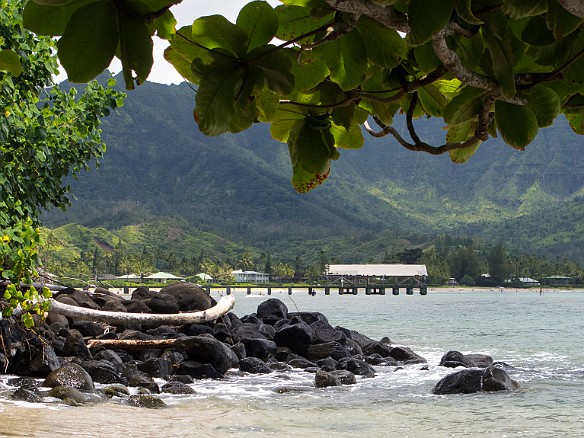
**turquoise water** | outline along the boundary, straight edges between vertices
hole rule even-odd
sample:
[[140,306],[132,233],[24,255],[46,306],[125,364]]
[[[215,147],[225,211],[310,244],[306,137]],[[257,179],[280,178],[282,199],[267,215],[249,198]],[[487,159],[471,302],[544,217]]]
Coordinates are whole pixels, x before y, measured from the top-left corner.
[[[319,295],[275,293],[270,297],[285,301],[290,311],[320,311],[328,317],[330,323],[357,330],[375,339],[387,336],[395,343],[409,346],[429,361],[429,370],[416,365],[397,370],[378,366],[376,378],[359,380],[357,385],[323,389],[312,389],[313,375],[300,371],[257,376],[233,376],[223,381],[200,381],[193,385],[197,393],[193,396],[162,396],[170,407],[163,410],[145,410],[111,403],[82,408],[18,404],[5,400],[0,403],[0,436],[146,436],[151,437],[192,436],[365,437],[390,436],[405,437],[581,437],[584,430],[584,348],[581,339],[584,332],[584,292],[504,292],[431,292],[426,296]],[[514,367],[510,374],[522,386],[514,392],[445,396],[431,395],[432,388],[440,378],[453,371],[436,366],[441,356],[450,349],[468,353],[485,353]],[[237,292],[235,314],[242,316],[253,312],[267,296],[250,296]]]

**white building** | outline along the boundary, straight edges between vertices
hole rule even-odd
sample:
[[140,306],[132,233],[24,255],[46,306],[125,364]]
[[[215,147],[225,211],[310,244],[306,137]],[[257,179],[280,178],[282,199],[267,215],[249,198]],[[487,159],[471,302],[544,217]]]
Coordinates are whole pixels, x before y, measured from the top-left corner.
[[265,273],[262,273],[254,271],[249,271],[235,270],[230,273],[235,277],[235,282],[240,283],[245,283],[264,284],[269,283],[269,274]]

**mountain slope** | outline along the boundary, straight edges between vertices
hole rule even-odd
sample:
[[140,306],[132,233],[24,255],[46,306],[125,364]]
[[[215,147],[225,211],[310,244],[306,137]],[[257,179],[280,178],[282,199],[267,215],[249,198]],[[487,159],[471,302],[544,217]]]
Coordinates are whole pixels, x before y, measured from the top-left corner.
[[[435,156],[407,151],[389,138],[378,139],[368,138],[362,150],[341,151],[341,158],[334,162],[329,180],[313,192],[302,195],[295,193],[290,183],[291,172],[287,146],[271,139],[267,126],[258,125],[241,134],[206,138],[197,129],[192,117],[194,91],[186,85],[164,85],[147,83],[130,93],[125,106],[115,115],[110,116],[102,127],[108,150],[100,168],[84,174],[71,184],[77,200],[69,213],[48,213],[43,220],[51,227],[69,222],[113,228],[145,222],[161,216],[182,218],[196,228],[263,251],[298,250],[302,242],[317,242],[349,257],[357,242],[374,241],[382,236],[398,237],[408,233],[420,234],[465,232],[496,238],[505,237],[519,245],[556,255],[567,248],[545,240],[552,235],[562,236],[562,241],[578,241],[578,228],[573,226],[581,217],[581,196],[584,189],[584,155],[581,150],[582,138],[574,134],[563,120],[543,131],[525,152],[516,151],[496,140],[486,142],[466,164],[453,164],[448,156]],[[440,144],[444,133],[432,119],[417,122],[420,136],[429,143]],[[583,245],[575,245],[569,251],[577,260],[584,260]],[[354,244],[340,251],[341,241],[355,240]],[[567,219],[558,219],[558,208]]]

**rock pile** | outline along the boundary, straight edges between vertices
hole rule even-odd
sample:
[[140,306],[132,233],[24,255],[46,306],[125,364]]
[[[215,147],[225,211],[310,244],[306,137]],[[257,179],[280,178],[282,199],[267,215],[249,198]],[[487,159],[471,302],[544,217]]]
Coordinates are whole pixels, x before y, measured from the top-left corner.
[[[35,333],[19,329],[17,324],[6,319],[0,320],[0,329],[5,347],[0,357],[5,373],[22,376],[7,383],[17,388],[11,396],[18,399],[33,401],[57,399],[73,405],[104,400],[115,395],[135,406],[160,407],[164,404],[155,393],[189,394],[194,391],[190,385],[196,379],[222,379],[235,369],[247,373],[268,373],[295,368],[314,373],[316,388],[357,383],[357,378],[375,377],[375,366],[400,366],[412,364],[425,364],[426,360],[407,347],[392,345],[388,338],[377,341],[351,329],[331,325],[324,314],[317,312],[290,312],[282,301],[272,298],[259,304],[256,313],[240,318],[231,312],[212,323],[173,326],[115,325],[78,320],[51,313]],[[217,303],[201,287],[190,283],[176,283],[155,293],[145,288],[135,289],[130,300],[101,288],[92,293],[70,289],[56,294],[55,299],[64,303],[88,308],[122,312],[174,313],[209,309]],[[492,379],[510,380],[504,371],[493,367],[491,362],[485,370],[481,370],[479,390],[511,389],[513,385],[498,387]],[[480,366],[487,364],[489,357],[472,357],[450,353],[441,365]],[[130,340],[168,340],[163,348],[132,348]],[[452,385],[440,382],[434,392],[438,394],[452,393]],[[116,340],[116,346],[110,348],[99,344],[100,340]],[[39,378],[45,379],[41,386],[52,389],[43,392],[37,387]],[[88,348],[87,339],[97,339],[97,345]],[[138,395],[131,396],[128,387],[138,388]],[[166,383],[159,386],[154,379],[163,379]],[[104,384],[101,390],[96,390],[94,383]],[[467,371],[480,372],[475,367]],[[473,373],[473,385],[477,378]]]

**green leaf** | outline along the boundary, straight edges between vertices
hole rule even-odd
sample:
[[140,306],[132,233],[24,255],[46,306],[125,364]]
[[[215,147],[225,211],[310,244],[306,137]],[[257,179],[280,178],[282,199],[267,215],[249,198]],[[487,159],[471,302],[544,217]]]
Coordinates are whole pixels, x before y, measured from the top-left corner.
[[330,131],[330,122],[318,116],[309,116],[304,121],[298,122],[293,126],[287,141],[293,170],[292,183],[295,189],[300,193],[305,193],[315,188],[327,179],[330,172],[330,160],[338,158],[339,154],[334,145],[334,138]]
[[196,19],[192,26],[192,38],[203,46],[209,49],[221,48],[239,57],[244,57],[247,52],[248,36],[243,30],[236,25],[228,21],[225,17],[218,15],[214,15]]
[[517,39],[510,31],[505,38],[501,39],[495,36],[489,35],[485,35],[485,41],[491,57],[493,72],[500,86],[502,93],[505,97],[509,97],[514,96],[516,92],[515,79],[515,66],[517,62],[521,57],[525,50],[526,46]]
[[448,102],[445,96],[432,84],[419,88],[417,91],[420,102],[426,113],[432,116],[439,117],[443,117],[444,110]]
[[87,82],[103,72],[109,65],[114,56],[119,40],[119,33],[117,17],[117,9],[113,3],[108,1],[98,1],[84,6],[79,9],[73,14],[64,34],[57,43],[59,58],[68,75],[68,79],[73,82]]
[[335,147],[342,149],[361,149],[364,145],[364,139],[362,131],[359,125],[351,125],[348,130],[346,127],[333,124],[330,131],[334,137]]
[[552,30],[555,37],[558,40],[575,31],[583,21],[582,19],[573,15],[568,12],[554,0],[550,0],[548,4],[547,12],[545,16],[546,18],[547,27]]
[[458,96],[455,96],[447,105],[444,110],[444,121],[450,125],[454,125],[466,122],[477,115],[482,105],[482,99],[486,93],[486,91],[471,87],[465,87]]
[[330,72],[324,60],[313,51],[303,51],[301,54],[294,57],[294,62],[291,62],[291,69],[295,79],[295,90],[301,93],[307,92],[315,87],[327,78]]
[[245,5],[238,15],[236,23],[238,27],[242,29],[249,37],[247,50],[248,52],[258,47],[268,44],[274,37],[278,29],[278,19],[276,13],[268,3],[264,1],[254,1]]
[[408,21],[411,31],[409,35],[410,42],[414,45],[419,45],[424,43],[430,39],[433,34],[441,30],[448,22],[451,16],[454,6],[454,0],[434,0],[430,1],[424,0],[411,0],[409,4],[408,13]]
[[30,313],[26,312],[21,317],[21,319],[26,328],[29,329],[33,327],[34,327],[34,321],[32,316]]
[[255,92],[255,104],[258,111],[258,116],[261,122],[266,122],[270,121],[274,118],[279,106],[279,95],[276,93],[269,90],[263,89]]
[[536,16],[529,19],[521,35],[521,39],[522,41],[531,45],[542,46],[555,43],[555,38],[552,32],[547,26],[544,17]]
[[155,18],[149,25],[149,29],[151,29],[151,34],[156,33],[157,36],[162,39],[170,40],[174,37],[176,33],[175,28],[176,30],[177,21],[174,16],[170,10],[168,10],[163,14],[159,17]]
[[250,64],[259,68],[263,71],[266,83],[269,89],[277,92],[285,96],[293,91],[295,82],[295,78],[291,71],[291,67],[292,63],[289,54],[283,50],[273,50],[274,46],[263,46],[256,49],[249,54],[248,57]]
[[201,81],[196,96],[195,120],[198,124],[200,130],[206,135],[219,135],[223,133],[228,132],[231,119],[236,113],[236,98],[242,86],[242,71],[236,68],[233,63],[227,63],[215,66]]
[[25,27],[41,35],[56,36],[63,35],[65,31],[72,14],[82,7],[88,4],[93,3],[100,0],[73,0],[65,2],[61,4],[48,4],[52,2],[35,0],[37,1],[27,1],[23,14],[23,23]]
[[472,13],[472,0],[455,0],[454,5],[457,14],[465,21],[470,24],[475,25],[479,25],[484,23]]
[[504,141],[511,146],[517,149],[522,150],[535,138],[538,132],[538,122],[536,116],[527,105],[516,105],[497,100],[495,103],[495,121],[499,132]]
[[537,118],[538,127],[542,128],[543,127],[551,126],[558,115],[560,114],[561,104],[559,97],[552,89],[541,85],[530,90],[527,94],[528,105]]
[[472,130],[476,123],[469,120],[463,123],[449,126],[446,138],[446,143],[460,143],[466,141],[472,134]]
[[416,62],[421,69],[428,72],[443,64],[436,55],[431,42],[427,42],[422,45],[420,45],[414,48],[414,54]]
[[192,26],[185,26],[178,30],[175,37],[170,40],[170,46],[165,50],[164,55],[165,59],[172,64],[179,74],[188,81],[198,84],[202,76],[195,73],[192,68],[193,61],[197,59],[199,65],[210,65],[216,58],[210,51],[197,45],[192,42]]
[[294,40],[308,34],[311,34],[305,38],[298,41],[301,44],[308,44],[313,42],[318,38],[322,37],[325,33],[324,28],[320,35],[311,33],[315,30],[332,23],[334,16],[332,13],[324,16],[313,16],[310,9],[297,6],[288,6],[282,5],[275,8],[278,18],[279,26],[276,35],[277,38],[284,41]]
[[475,140],[471,146],[465,148],[455,149],[448,152],[453,163],[461,164],[467,161],[478,149],[482,142],[478,139]]
[[309,8],[329,8],[329,5],[323,0],[281,0],[281,2],[287,5],[291,5],[304,7]]
[[355,29],[335,40],[326,43],[313,50],[325,59],[330,71],[330,76],[331,80],[340,86],[342,90],[350,90],[358,87],[364,78],[367,71],[367,54],[365,46],[359,33]]
[[503,0],[502,11],[507,15],[513,19],[518,19],[526,17],[539,15],[545,13],[547,9],[547,0]]
[[362,14],[357,24],[357,28],[361,36],[366,47],[368,60],[373,64],[385,68],[392,68],[398,65],[402,60],[407,58],[407,47],[404,38],[401,37],[398,32],[385,26],[378,22]]
[[134,13],[134,11],[138,14],[146,16],[157,12],[174,5],[178,4],[182,2],[182,0],[124,0],[124,6]]
[[12,50],[5,49],[0,51],[0,70],[9,72],[15,76],[19,76],[23,71],[20,58],[17,53]]
[[150,73],[153,63],[153,43],[147,25],[142,21],[121,14],[119,21],[120,25],[120,58],[122,63],[127,89],[134,89],[132,71],[136,72],[138,85],[142,84],[147,78]]
[[576,134],[584,135],[584,114],[567,114],[566,117],[568,120],[571,127]]

